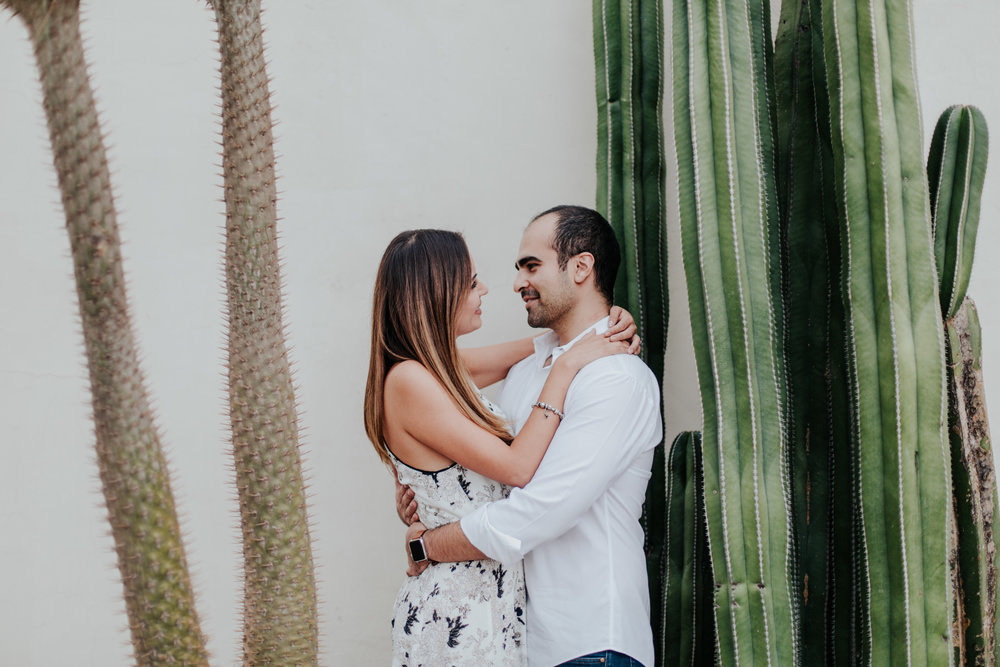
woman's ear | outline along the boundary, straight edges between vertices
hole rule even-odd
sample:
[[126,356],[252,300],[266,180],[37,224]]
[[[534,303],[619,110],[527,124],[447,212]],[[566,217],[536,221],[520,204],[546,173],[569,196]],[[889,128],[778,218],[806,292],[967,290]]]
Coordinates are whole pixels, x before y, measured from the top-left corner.
[[594,261],[594,256],[588,252],[578,253],[572,260],[573,264],[573,275],[574,281],[578,284],[582,284],[587,278],[593,274]]

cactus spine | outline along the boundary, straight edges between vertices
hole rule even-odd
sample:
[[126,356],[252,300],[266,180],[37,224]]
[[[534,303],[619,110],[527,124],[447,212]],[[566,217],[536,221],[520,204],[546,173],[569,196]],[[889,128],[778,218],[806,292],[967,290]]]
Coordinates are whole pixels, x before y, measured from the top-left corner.
[[792,544],[785,431],[784,378],[778,273],[777,202],[773,160],[770,24],[767,3],[689,2],[674,2],[674,104],[683,252],[703,409],[705,508],[716,590],[716,614],[720,661],[725,664],[793,664],[797,658],[797,607],[792,600]]
[[129,312],[121,260],[120,241],[105,151],[80,35],[78,0],[2,0],[28,24],[40,74],[51,143],[71,247],[91,388],[99,471],[121,573],[135,659],[139,665],[157,665],[172,662],[188,665],[207,665],[207,653],[198,620],[165,459],[145,387]]
[[945,320],[948,347],[949,420],[955,525],[950,562],[953,568],[955,612],[953,642],[957,664],[995,664],[998,650],[996,628],[998,556],[993,531],[993,517],[997,503],[992,453],[982,382],[980,326],[973,301],[965,296],[971,272],[988,151],[988,132],[982,113],[975,107],[952,106],[938,120],[930,147],[927,167],[941,310]]
[[281,285],[276,228],[276,196],[271,111],[258,0],[211,0],[217,20],[221,57],[223,158],[226,211],[226,276],[229,323],[228,354],[230,413],[244,547],[244,663],[278,665],[316,664],[318,660],[317,604],[305,493],[298,444],[298,418],[282,320]]

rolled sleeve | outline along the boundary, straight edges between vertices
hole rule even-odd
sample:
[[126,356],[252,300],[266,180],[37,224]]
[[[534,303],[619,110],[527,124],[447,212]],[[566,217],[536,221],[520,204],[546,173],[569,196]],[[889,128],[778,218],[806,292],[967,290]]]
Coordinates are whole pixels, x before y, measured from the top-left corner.
[[508,566],[514,565],[523,559],[522,546],[521,540],[500,531],[490,523],[489,514],[490,505],[481,506],[461,519],[460,524],[463,532],[470,543],[490,558],[498,561]]

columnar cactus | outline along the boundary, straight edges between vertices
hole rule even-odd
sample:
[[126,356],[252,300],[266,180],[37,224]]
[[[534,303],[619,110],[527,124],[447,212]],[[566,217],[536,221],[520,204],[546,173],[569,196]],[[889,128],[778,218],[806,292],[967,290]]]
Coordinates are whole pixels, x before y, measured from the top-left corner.
[[941,309],[947,333],[949,386],[949,420],[955,525],[950,562],[953,568],[955,615],[953,626],[956,663],[963,664],[995,664],[998,649],[996,628],[998,556],[992,528],[997,501],[993,459],[982,384],[980,327],[974,304],[966,295],[971,271],[988,150],[987,128],[981,112],[974,107],[952,106],[941,115],[934,131],[927,166]]
[[862,626],[868,629],[859,652],[860,661],[877,665],[947,664],[952,656],[949,648],[951,592],[946,556],[949,530],[950,469],[945,428],[947,406],[943,327],[939,309],[926,176],[922,159],[922,140],[909,3],[904,0],[866,3],[832,0],[823,6],[823,25],[838,205],[845,242],[843,273],[848,324],[854,434],[860,454],[857,492],[860,507],[862,573],[857,582],[866,592],[867,606],[861,609]]
[[[784,5],[772,80],[766,2],[707,4],[676,0],[674,13],[675,117],[682,238],[704,415],[705,510],[716,585],[719,659],[724,664],[761,660],[771,663],[948,664],[952,602],[948,560],[950,468],[946,442],[944,336],[939,310],[927,184],[923,168],[910,13],[905,0],[858,4],[840,0],[789,0]],[[965,279],[947,263],[960,292]]]
[[304,486],[298,444],[298,421],[292,377],[284,337],[276,221],[276,196],[271,111],[258,0],[211,0],[217,19],[221,57],[223,158],[226,211],[226,279],[229,322],[228,353],[230,412],[244,548],[244,660],[245,664],[293,665],[318,663],[317,602]]
[[[596,208],[609,220],[624,251],[624,265],[616,283],[615,302],[628,308],[635,317],[643,345],[643,356],[662,385],[668,318],[665,235],[665,186],[662,108],[663,88],[663,12],[661,0],[592,0],[598,128]],[[662,442],[655,450],[653,468],[642,519],[644,526],[651,600],[661,599],[665,573],[663,560],[665,456]]]
[[849,396],[843,302],[841,286],[841,243],[833,181],[834,173],[824,61],[820,0],[782,2],[779,27],[775,42],[775,80],[777,123],[777,175],[782,242],[786,369],[788,374],[788,419],[796,544],[796,577],[792,588],[801,610],[802,664],[839,664],[852,661],[853,558],[852,553],[854,515],[852,504],[842,500],[853,495],[853,464],[857,458],[850,435]]
[[615,302],[626,307],[634,314],[643,344],[644,357],[662,382],[668,312],[666,276],[664,147],[662,118],[663,78],[663,28],[662,3],[658,0],[592,0],[596,74],[598,135],[596,208],[612,223],[624,252],[623,272],[616,284]]
[[773,152],[770,26],[767,3],[675,1],[673,36],[675,134],[684,261],[703,410],[703,451],[705,508],[716,590],[716,612],[719,658],[725,664],[793,664],[798,657],[798,611],[790,588],[793,577],[792,523],[786,444],[784,390],[777,203]]
[[142,374],[126,296],[119,235],[107,161],[80,35],[78,0],[3,0],[29,27],[43,89],[44,104],[72,253],[90,381],[99,471],[121,573],[135,659],[138,665],[207,665],[207,653],[198,620],[165,459]]

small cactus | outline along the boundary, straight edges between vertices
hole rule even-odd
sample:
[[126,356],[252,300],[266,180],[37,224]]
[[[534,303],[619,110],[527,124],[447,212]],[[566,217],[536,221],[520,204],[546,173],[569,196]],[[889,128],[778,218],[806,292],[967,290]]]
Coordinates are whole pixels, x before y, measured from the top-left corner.
[[667,462],[666,509],[666,526],[662,536],[665,566],[659,575],[662,579],[661,595],[653,600],[652,614],[657,665],[705,665],[714,663],[716,642],[714,611],[714,587],[705,519],[701,436],[700,432],[684,432],[677,435],[669,450]]

